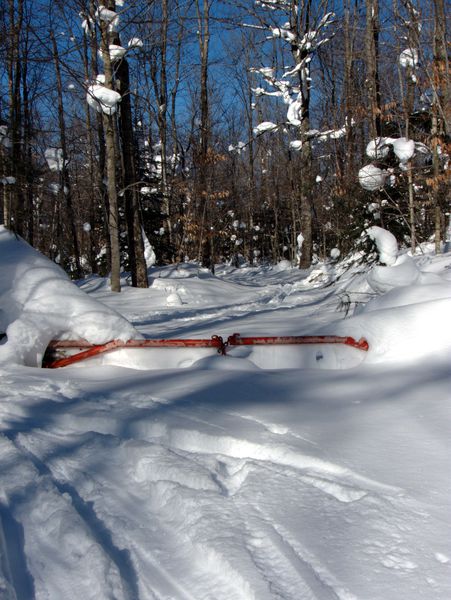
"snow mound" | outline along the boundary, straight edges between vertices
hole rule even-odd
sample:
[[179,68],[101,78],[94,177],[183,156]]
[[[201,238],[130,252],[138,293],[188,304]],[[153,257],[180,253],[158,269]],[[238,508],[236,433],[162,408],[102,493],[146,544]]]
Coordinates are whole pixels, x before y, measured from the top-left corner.
[[397,258],[395,262],[392,266],[375,266],[372,271],[368,274],[367,281],[373,290],[379,294],[383,294],[394,288],[414,284],[420,276],[420,272],[412,258],[407,255],[404,255]]
[[182,306],[183,303],[181,298],[177,291],[174,291],[168,295],[166,299],[166,302],[168,306]]
[[398,256],[398,245],[395,236],[388,231],[378,226],[372,226],[365,231],[368,235],[375,243],[378,251],[380,262],[384,263],[388,266],[394,265]]
[[398,307],[411,305],[445,299],[451,299],[451,282],[442,281],[441,283],[428,284],[422,285],[414,284],[397,287],[380,296],[371,299],[368,303],[361,311],[366,313]]
[[83,338],[92,343],[101,344],[113,339],[127,340],[136,337],[141,337],[126,319],[110,308],[86,294],[72,283],[61,269],[22,240],[9,232],[4,226],[0,226],[0,255],[2,259],[0,266],[0,304],[2,308],[0,315],[0,329],[7,334],[7,341],[0,346],[0,361],[31,366],[40,366],[45,349],[51,339]]
[[[338,335],[350,335],[356,338],[365,337],[369,344],[369,350],[364,363],[414,363],[434,355],[440,358],[451,352],[451,329],[443,325],[448,322],[451,309],[451,281],[436,273],[421,270],[421,261],[416,261],[407,254],[400,254],[391,266],[375,266],[366,276],[367,284],[379,295],[371,299],[368,303],[357,308],[354,317],[337,323],[333,332]],[[379,242],[389,242],[394,255],[394,241],[383,235],[379,238]],[[382,232],[389,233],[377,228],[376,235]]]
[[280,261],[274,266],[274,271],[280,272],[284,271],[288,271],[293,269],[293,265],[292,264],[289,260],[285,259],[284,259]]
[[366,364],[384,363],[389,364],[416,364],[427,357],[435,356],[442,359],[451,353],[451,329],[443,325],[448,321],[451,308],[451,295],[432,300],[430,288],[426,292],[427,300],[411,303],[411,292],[416,300],[421,296],[421,286],[414,285],[404,289],[398,288],[393,290],[388,297],[384,296],[370,303],[356,316],[337,323],[335,330],[337,334],[353,336],[357,339],[363,335],[368,342],[370,348],[365,359]]

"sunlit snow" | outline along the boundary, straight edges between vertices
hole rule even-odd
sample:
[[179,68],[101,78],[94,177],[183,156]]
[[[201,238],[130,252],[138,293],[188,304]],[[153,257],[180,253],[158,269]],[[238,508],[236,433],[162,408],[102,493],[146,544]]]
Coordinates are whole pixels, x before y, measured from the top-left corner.
[[399,58],[399,62],[401,66],[405,68],[409,67],[413,68],[417,66],[419,61],[418,52],[417,48],[407,48],[400,53]]
[[376,191],[380,189],[384,186],[388,173],[384,170],[370,163],[359,170],[358,177],[361,187],[368,191]]
[[121,99],[121,95],[117,92],[97,83],[88,87],[86,99],[89,105],[99,112],[102,112],[108,115],[114,114],[117,110],[117,106]]
[[64,165],[63,156],[63,152],[61,148],[46,148],[44,155],[49,168],[51,171],[58,172],[62,170]]
[[[108,280],[95,276],[71,283],[61,270],[3,228],[0,232],[0,332],[8,334],[0,342],[0,465],[2,476],[0,499],[0,596],[6,600],[82,599],[87,600],[307,600],[447,600],[451,596],[450,453],[451,330],[446,326],[451,309],[451,254],[432,255],[432,245],[424,245],[414,258],[378,230],[372,231],[380,253],[389,255],[391,265],[364,266],[357,255],[327,260],[304,272],[285,260],[274,266],[237,268],[217,264],[216,276],[194,263],[149,268],[150,289],[127,288],[125,273],[121,295],[110,293]],[[113,337],[204,338],[238,332],[244,335],[294,335],[323,333],[367,338],[369,352],[342,346],[235,346],[222,356],[213,348],[152,349],[139,355],[123,349],[73,367],[52,370],[39,368],[36,359],[52,336],[81,336],[99,342]],[[392,287],[385,293],[375,291],[369,284],[375,271]],[[406,283],[406,265],[417,277]],[[28,360],[34,348],[35,364]]]

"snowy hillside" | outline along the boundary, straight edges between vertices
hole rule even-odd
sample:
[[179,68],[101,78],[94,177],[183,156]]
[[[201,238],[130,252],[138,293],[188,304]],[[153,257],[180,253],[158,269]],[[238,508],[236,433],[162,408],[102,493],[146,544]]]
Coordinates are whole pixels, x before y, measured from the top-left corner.
[[[387,266],[359,269],[343,262],[316,265],[307,273],[284,264],[263,268],[218,267],[215,276],[193,264],[151,269],[152,285],[147,291],[124,287],[122,294],[111,294],[107,281],[95,276],[73,285],[58,268],[2,228],[0,236],[0,330],[7,334],[0,342],[0,467],[2,475],[0,502],[0,598],[7,600],[448,600],[451,596],[451,512],[449,459],[451,447],[451,329],[451,253],[435,256],[426,249],[412,259],[373,232],[380,253],[388,252]],[[226,357],[201,349],[121,351],[76,366],[51,370],[38,367],[50,338],[83,337],[94,343],[134,337],[207,338],[237,332],[246,335],[333,334],[367,338],[369,352],[347,347],[309,347],[233,348]]]

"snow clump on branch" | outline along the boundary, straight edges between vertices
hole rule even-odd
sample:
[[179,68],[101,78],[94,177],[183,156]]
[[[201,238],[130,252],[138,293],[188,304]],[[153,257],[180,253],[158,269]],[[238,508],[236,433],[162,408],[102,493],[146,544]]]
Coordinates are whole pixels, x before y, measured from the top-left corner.
[[411,68],[417,68],[419,60],[418,51],[416,48],[409,48],[402,51],[399,57],[399,63],[401,67],[406,68],[410,67]]
[[[312,55],[317,51],[320,46],[329,41],[329,37],[323,35],[323,31],[332,23],[335,13],[329,12],[321,18],[314,29],[310,29],[300,34],[297,25],[289,21],[279,26],[258,27],[269,31],[270,35],[267,40],[278,38],[290,45],[296,65],[287,67],[281,80],[275,77],[275,68],[269,67],[250,68],[251,72],[258,73],[274,91],[270,91],[260,86],[252,89],[256,97],[265,96],[281,97],[287,106],[287,124],[297,128],[302,127],[305,100],[303,96],[303,85],[309,86]],[[287,16],[291,13],[291,3],[287,0],[259,0],[255,4],[264,8],[279,10]],[[317,132],[313,135],[305,137],[314,137],[321,141],[329,139],[336,139],[346,133],[346,126],[336,130],[329,130],[325,132]],[[254,129],[254,134],[259,135],[267,131],[274,131],[278,127],[268,126],[268,122],[263,122]],[[299,140],[289,146],[296,150],[301,150],[303,141]],[[293,85],[289,78],[300,76],[302,85]]]
[[253,131],[255,135],[259,135],[265,132],[270,131],[274,131],[278,129],[278,125],[274,123],[267,121],[269,122],[263,122],[253,129]]
[[377,159],[386,158],[389,153],[390,149],[389,145],[393,142],[393,138],[387,138],[379,137],[372,140],[367,144],[366,151],[367,156],[372,159]]
[[[115,61],[121,60],[125,55],[127,51],[126,49],[119,45],[114,44],[110,44],[109,46],[109,50],[110,60],[114,62]],[[104,58],[102,50],[99,50],[99,55],[102,60],[104,60]]]
[[108,23],[108,30],[111,32],[116,32],[119,24],[120,17],[116,12],[109,9],[102,5],[100,5],[95,13],[95,17],[98,23],[104,22]]
[[360,184],[362,188],[368,191],[376,191],[382,188],[385,184],[388,174],[388,172],[370,163],[359,170],[358,178]]
[[140,38],[134,37],[130,39],[128,43],[128,48],[142,48],[144,45],[143,41]]
[[401,163],[404,163],[410,160],[413,156],[415,152],[415,142],[403,137],[393,141],[393,150],[395,154]]
[[[370,141],[366,148],[366,153],[368,157],[374,160],[388,159],[391,149],[398,162],[398,166],[400,170],[405,171],[408,167],[408,162],[417,155],[423,155],[430,156],[431,152],[423,143],[402,137],[399,138],[379,137]],[[376,164],[371,163],[360,169],[358,176],[359,182],[362,188],[369,191],[376,191],[382,188],[385,184],[389,175],[394,172],[394,168],[386,169],[382,169]],[[389,179],[390,183],[394,178],[393,174]]]
[[63,153],[61,148],[47,148],[44,154],[46,161],[50,170],[54,172],[61,172],[64,166]]
[[121,94],[102,85],[105,81],[105,75],[98,75],[95,83],[89,86],[87,92],[87,103],[98,112],[103,112],[104,114],[111,115],[117,111],[117,106],[121,99]]
[[395,236],[388,231],[378,226],[373,226],[365,230],[368,236],[376,245],[380,262],[388,266],[394,265],[398,256],[398,245]]

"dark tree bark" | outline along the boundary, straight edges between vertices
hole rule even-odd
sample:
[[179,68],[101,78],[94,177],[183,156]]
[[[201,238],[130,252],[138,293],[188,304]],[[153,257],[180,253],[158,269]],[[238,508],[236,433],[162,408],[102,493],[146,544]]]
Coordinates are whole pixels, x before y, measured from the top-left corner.
[[[108,198],[109,206],[108,219],[108,223],[111,253],[111,290],[114,292],[121,292],[120,273],[121,264],[120,255],[119,232],[119,220],[117,186],[116,165],[117,161],[116,148],[116,123],[115,114],[108,114],[103,111],[103,122],[105,137],[106,169]],[[103,57],[105,81],[105,87],[111,90],[114,90],[113,77],[113,71],[110,56],[109,46],[110,42],[109,25],[106,21],[100,21],[101,33],[101,50]]]
[[210,6],[208,0],[200,0],[196,0],[198,31],[197,30],[200,60],[200,123],[199,128],[200,134],[198,143],[195,149],[195,161],[197,182],[196,189],[196,197],[201,206],[201,225],[199,241],[198,259],[202,261],[203,265],[214,271],[215,254],[214,237],[209,227],[210,219],[210,210],[208,194],[207,174],[208,164],[208,151],[210,134],[209,111],[208,78],[209,61],[210,25]]
[[[119,145],[122,161],[122,181],[124,190],[125,206],[125,215],[127,230],[128,249],[132,282],[133,287],[147,288],[148,284],[146,263],[144,255],[144,246],[142,232],[142,226],[139,208],[139,199],[137,185],[137,170],[135,160],[135,148],[130,86],[129,65],[125,56],[115,64],[115,79],[122,97],[119,109]],[[109,43],[121,45],[120,35],[116,32],[112,32],[109,36]],[[109,7],[114,10],[116,2],[111,2]]]
[[432,190],[434,209],[435,237],[435,250],[437,254],[441,252],[442,226],[442,211],[441,206],[445,199],[450,187],[449,178],[449,171],[441,174],[440,157],[440,150],[445,149],[445,138],[450,135],[451,103],[451,87],[448,58],[446,44],[446,29],[445,6],[444,0],[434,0],[433,4],[434,8],[433,66],[433,94],[432,117],[432,128],[431,132],[433,156],[433,171]]
[[379,77],[379,34],[380,30],[379,13],[379,0],[366,0],[366,24],[365,47],[366,73],[367,102],[370,115],[370,134],[373,139],[381,135],[381,99]]
[[60,143],[62,154],[62,162],[60,174],[60,180],[59,193],[61,201],[61,205],[66,205],[68,221],[72,243],[72,247],[75,263],[75,273],[77,278],[80,278],[82,274],[80,262],[80,256],[79,243],[77,233],[75,213],[73,207],[71,178],[70,180],[68,165],[68,155],[66,133],[66,127],[64,115],[63,94],[59,55],[53,29],[50,32],[57,87],[58,109],[58,119],[60,138]]
[[22,109],[21,86],[22,69],[23,63],[20,54],[20,42],[24,17],[24,5],[23,0],[9,0],[8,4],[10,27],[10,43],[8,47],[7,57],[9,109],[9,124],[8,131],[11,142],[11,172],[15,179],[15,183],[11,186],[10,195],[10,202],[5,203],[4,210],[4,217],[5,225],[15,231],[22,236],[24,232],[23,223],[22,170],[23,165],[22,148]]

